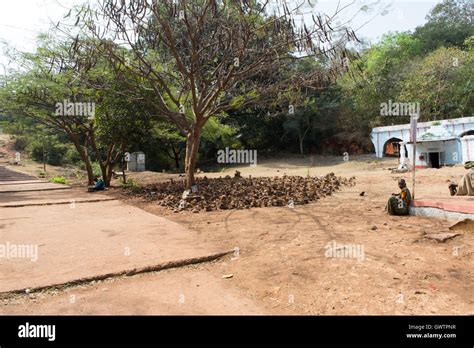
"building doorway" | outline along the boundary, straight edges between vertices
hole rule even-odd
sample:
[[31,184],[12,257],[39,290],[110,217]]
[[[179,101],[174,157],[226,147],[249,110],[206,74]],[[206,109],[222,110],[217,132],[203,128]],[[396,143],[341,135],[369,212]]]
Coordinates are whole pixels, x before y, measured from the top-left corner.
[[462,135],[461,133],[459,137],[470,136],[470,135],[474,135],[474,130],[469,130],[465,132],[462,133]]
[[440,156],[439,152],[430,152],[429,155],[429,162],[431,167],[434,168],[440,168]]
[[399,157],[400,155],[400,144],[398,143],[402,142],[402,140],[398,138],[391,138],[385,142],[383,149],[383,156],[386,157]]

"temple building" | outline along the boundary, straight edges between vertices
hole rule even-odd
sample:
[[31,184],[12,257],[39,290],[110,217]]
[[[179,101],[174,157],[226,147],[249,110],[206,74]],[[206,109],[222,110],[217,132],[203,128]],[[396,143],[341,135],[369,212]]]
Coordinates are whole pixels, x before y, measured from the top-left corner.
[[[464,117],[462,118],[424,122],[418,123],[417,128],[416,167],[421,168],[428,168],[426,167],[438,168],[445,165],[452,165],[474,160],[474,117]],[[386,156],[399,157],[401,163],[405,163],[409,164],[413,163],[413,149],[410,140],[410,124],[404,124],[402,125],[397,125],[373,128],[371,135],[371,139],[374,145],[377,157],[381,158]]]

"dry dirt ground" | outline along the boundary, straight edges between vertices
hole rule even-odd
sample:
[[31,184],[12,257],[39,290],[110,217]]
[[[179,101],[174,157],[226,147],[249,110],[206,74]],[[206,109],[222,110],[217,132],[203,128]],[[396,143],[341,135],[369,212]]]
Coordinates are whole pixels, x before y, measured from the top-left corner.
[[[356,176],[358,184],[312,204],[290,208],[261,208],[193,214],[188,212],[174,213],[154,204],[134,199],[127,201],[148,211],[168,218],[193,230],[203,242],[210,242],[218,245],[231,243],[241,251],[237,263],[217,263],[212,266],[201,266],[216,274],[234,274],[226,283],[229,288],[238,289],[264,307],[268,313],[285,314],[474,314],[474,231],[466,231],[462,235],[441,244],[424,238],[425,234],[447,231],[452,222],[424,217],[390,217],[383,210],[389,194],[397,191],[397,179],[404,176],[411,188],[411,175],[390,174],[387,168],[396,166],[396,161],[376,161],[366,156],[361,156],[347,162],[337,158],[313,158],[314,167],[310,165],[311,159],[294,159],[264,162],[255,167],[239,167],[243,175],[308,175],[321,175],[331,171],[339,175]],[[464,170],[461,166],[449,168],[420,170],[417,175],[417,196],[448,196],[447,181],[460,178]],[[326,246],[333,242],[339,245],[358,245],[364,249],[364,258],[338,258],[325,256]],[[217,176],[233,172],[229,170],[224,173],[204,175]],[[358,195],[365,190],[365,196]]]
[[[232,174],[236,168],[244,175],[322,175],[331,171],[347,177],[356,176],[357,185],[308,205],[293,207],[278,207],[199,213],[175,213],[155,204],[121,195],[119,190],[110,193],[129,204],[174,221],[190,230],[203,243],[227,248],[231,245],[239,249],[238,255],[211,263],[103,282],[27,298],[21,297],[4,303],[2,313],[137,314],[411,314],[474,314],[474,231],[464,231],[462,235],[441,244],[423,237],[427,234],[447,231],[452,222],[422,217],[390,217],[383,210],[389,194],[397,191],[397,178],[404,176],[411,188],[410,175],[391,174],[387,168],[397,166],[394,160],[376,161],[368,156],[360,156],[345,162],[336,157],[292,158],[261,162],[257,167],[231,168],[222,173],[206,173],[207,177]],[[459,180],[464,170],[461,166],[449,168],[419,170],[417,176],[417,196],[447,196],[447,180]],[[327,246],[334,242],[339,246],[348,245],[359,247],[357,257],[326,257]],[[140,173],[133,176],[138,182],[151,183],[166,179],[170,175],[159,173]],[[71,306],[71,293],[75,300]]]

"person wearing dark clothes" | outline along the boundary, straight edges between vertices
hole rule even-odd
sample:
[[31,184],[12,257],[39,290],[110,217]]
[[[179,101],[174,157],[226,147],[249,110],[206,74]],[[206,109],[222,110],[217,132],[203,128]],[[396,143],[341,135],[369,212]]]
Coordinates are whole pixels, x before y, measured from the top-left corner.
[[411,199],[411,194],[409,190],[406,186],[406,183],[404,179],[400,179],[398,182],[398,185],[401,191],[399,194],[392,194],[387,203],[386,209],[390,215],[409,215],[409,207]]
[[89,192],[92,192],[105,190],[106,186],[101,177],[98,177],[98,178],[94,180],[94,186],[89,187]]

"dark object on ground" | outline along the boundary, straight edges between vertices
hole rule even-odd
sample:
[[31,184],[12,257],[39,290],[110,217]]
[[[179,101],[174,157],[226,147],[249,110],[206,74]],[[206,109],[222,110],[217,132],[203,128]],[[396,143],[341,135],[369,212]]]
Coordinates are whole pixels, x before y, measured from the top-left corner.
[[458,185],[453,183],[452,183],[447,187],[449,187],[450,195],[453,196],[457,193],[457,189]]
[[[333,172],[321,177],[310,177],[292,176],[274,177],[240,178],[227,176],[223,178],[197,178],[196,183],[199,187],[199,194],[190,193],[183,198],[183,193],[186,189],[184,180],[166,182],[146,187],[137,192],[127,191],[131,194],[142,196],[146,199],[152,201],[157,200],[159,204],[174,210],[207,211],[234,209],[242,209],[254,207],[287,206],[291,200],[296,205],[307,204],[318,199],[332,194],[343,186],[355,186],[355,177],[349,179],[335,176]],[[152,196],[151,192],[156,192]]]
[[363,196],[365,195],[365,191],[363,191],[358,195]]

